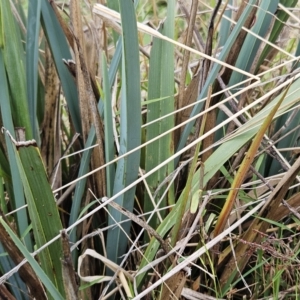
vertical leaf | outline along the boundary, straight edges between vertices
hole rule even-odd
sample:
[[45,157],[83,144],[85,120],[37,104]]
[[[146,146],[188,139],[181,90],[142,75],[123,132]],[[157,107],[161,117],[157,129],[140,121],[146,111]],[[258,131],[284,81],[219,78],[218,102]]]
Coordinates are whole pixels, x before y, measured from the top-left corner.
[[[112,108],[111,101],[111,88],[109,82],[109,77],[107,69],[107,65],[105,56],[103,53],[102,62],[102,70],[103,82],[104,100],[103,98],[104,104],[104,118],[105,140],[105,159],[107,163],[113,160],[115,155],[114,137],[113,132]],[[107,166],[106,170],[107,190],[107,196],[110,197],[112,196],[113,188],[113,184],[115,176],[115,168],[113,164]]]
[[[153,46],[151,50],[148,91],[148,100],[163,98],[163,100],[153,102],[147,106],[147,122],[154,121],[174,111],[174,48],[173,44],[154,37]],[[174,148],[172,134],[170,133],[157,140],[146,147],[146,152],[145,171],[149,171],[164,161],[174,153]],[[148,141],[160,135],[174,127],[174,116],[172,115],[150,125],[146,129],[146,140]],[[153,195],[159,186],[174,169],[174,164],[172,162],[162,167],[156,172],[148,177],[147,182]],[[170,38],[174,38],[175,12],[175,1],[168,1],[167,18],[160,31],[164,35]],[[153,210],[153,205],[148,195],[145,196],[144,211],[148,212]],[[155,229],[158,224],[155,215],[149,223]],[[162,187],[157,195],[158,201],[165,191]],[[169,191],[169,202],[174,203],[172,191]],[[161,202],[160,207],[167,207],[167,199]]]
[[[139,56],[138,37],[137,32],[136,19],[133,2],[130,0],[120,0],[119,2],[121,11],[123,51],[122,60],[122,82],[120,124],[120,154],[122,155],[140,145],[141,139],[141,98],[140,89]],[[131,183],[137,179],[140,156],[140,150],[119,160],[117,165],[116,176],[113,190],[114,194],[120,191]],[[107,248],[108,258],[115,262],[120,261],[119,257],[124,254],[127,244],[127,239],[125,235],[119,227],[108,230],[107,243]],[[134,202],[135,188],[132,188],[116,199],[117,203],[132,212]],[[110,207],[110,212],[113,217],[108,220],[109,225],[121,222],[124,218],[122,214]],[[126,222],[122,227],[128,234],[130,230],[130,222]]]
[[[70,213],[69,225],[72,225],[77,220],[79,213],[81,205],[81,202],[83,198],[85,192],[87,179],[88,178],[84,177],[76,184],[75,192],[74,194],[73,201]],[[89,150],[84,151],[80,162],[80,166],[79,170],[78,175],[79,178],[87,173],[89,169],[90,160],[91,160],[92,149],[87,149]],[[85,147],[88,148],[92,146],[95,143],[96,139],[95,131],[94,127],[92,127],[86,142]],[[76,230],[75,230],[71,232],[70,237],[69,237],[71,242],[75,242],[77,238],[76,234]],[[76,250],[72,254],[75,259],[76,254]]]
[[[267,33],[271,24],[272,17],[276,10],[278,5],[279,0],[268,0],[262,2],[259,7],[258,10],[255,23],[251,31],[263,38]],[[249,32],[246,38],[241,49],[235,66],[240,69],[247,71],[250,71],[253,66],[257,52],[262,42],[262,41],[255,36],[250,33]],[[232,86],[246,79],[244,75],[235,71],[234,71],[230,79],[229,86]]]
[[[13,150],[12,146],[7,137],[5,137],[6,140],[7,152],[11,176],[10,180],[7,180],[5,184],[8,186],[12,185],[12,189],[8,187],[8,190],[13,190],[13,194],[10,194],[10,197],[14,203],[15,208],[23,207],[26,204],[21,180],[18,170],[16,159]],[[14,125],[12,119],[12,110],[10,104],[11,102],[9,96],[8,88],[8,84],[5,71],[4,61],[1,48],[0,50],[0,89],[1,91],[0,104],[3,126],[10,131],[14,136]],[[18,230],[19,234],[22,235],[29,225],[27,213],[25,210],[18,210],[16,213],[16,218]],[[33,248],[30,236],[25,236],[25,244],[31,252]],[[0,168],[3,168],[2,164]]]
[[40,22],[41,4],[41,0],[35,1],[30,1],[28,5],[28,23],[27,27],[26,50],[26,69],[27,91],[27,95],[29,106],[29,112],[31,125],[35,139],[37,139],[38,134],[38,130],[36,122],[37,118],[37,99],[38,77],[38,63],[39,55],[38,57],[39,38]]
[[77,89],[73,78],[70,73],[64,65],[61,59],[72,59],[70,52],[65,36],[48,1],[42,1],[42,7],[41,5],[42,15],[42,26],[49,44],[58,74],[61,81],[62,87],[68,106],[70,113],[76,132],[81,133],[81,123],[79,106],[78,99]]
[[[86,183],[87,179],[83,177],[77,184],[75,190],[72,207],[71,209],[69,225],[71,225],[77,220],[79,213],[81,203],[85,190]],[[110,90],[114,82],[114,79],[116,76],[119,64],[120,64],[122,47],[122,42],[120,39],[117,45],[116,50],[111,62],[110,68],[108,74],[109,85]],[[78,178],[80,178],[88,172],[90,160],[92,149],[90,149],[85,151],[82,157],[80,164],[80,168],[78,174]],[[91,127],[85,147],[88,148],[95,143],[96,138],[95,131],[94,127]],[[104,106],[102,102],[103,101],[99,101],[98,106],[98,110],[102,119],[104,116]],[[74,230],[70,235],[70,240],[75,243],[76,240],[76,235]],[[72,254],[75,256],[76,249]]]
[[[46,173],[38,148],[36,146],[35,141],[21,142],[16,142],[11,138],[12,147],[15,155],[19,171],[21,177],[28,206],[28,210],[31,221],[35,240],[38,247],[40,248],[56,236],[57,236],[62,228],[62,226],[55,201]],[[60,242],[56,241],[50,245],[40,253],[39,257],[41,262],[41,266],[53,284],[54,284],[63,296],[64,292],[61,265],[62,247]]]
[[26,127],[26,137],[31,140],[32,137],[32,130],[29,117],[25,78],[25,63],[24,50],[22,46],[21,39],[20,30],[17,26],[11,10],[9,1],[1,0],[0,2],[1,8],[2,20],[4,39],[3,56],[11,94],[13,122],[16,127]]
[[[226,42],[230,33],[230,29],[231,23],[230,21],[224,18],[222,18],[219,35],[219,47],[223,47]],[[224,13],[225,16],[231,19],[232,13],[231,9],[226,9]],[[232,5],[233,0],[229,0],[227,6]]]

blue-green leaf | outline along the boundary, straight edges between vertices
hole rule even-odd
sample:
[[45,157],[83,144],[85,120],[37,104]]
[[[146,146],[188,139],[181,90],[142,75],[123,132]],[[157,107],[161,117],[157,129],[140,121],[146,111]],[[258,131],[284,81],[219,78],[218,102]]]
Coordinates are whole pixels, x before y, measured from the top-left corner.
[[[120,0],[120,6],[122,26],[123,53],[122,58],[122,81],[121,102],[120,125],[120,153],[121,155],[139,146],[141,142],[141,100],[140,83],[139,54],[138,39],[135,12],[132,0]],[[140,152],[139,150],[134,153],[119,160],[117,166],[116,175],[113,193],[116,194],[137,179],[140,157]],[[107,242],[107,250],[108,258],[115,262],[120,261],[120,256],[124,254],[127,244],[127,238],[123,231],[118,227],[108,231]],[[116,203],[131,211],[133,210],[135,188],[132,188],[116,199]],[[123,215],[114,209],[110,208],[111,217],[109,217],[108,225],[118,223],[124,219]],[[130,222],[126,222],[123,226],[124,231],[129,233],[130,227]]]

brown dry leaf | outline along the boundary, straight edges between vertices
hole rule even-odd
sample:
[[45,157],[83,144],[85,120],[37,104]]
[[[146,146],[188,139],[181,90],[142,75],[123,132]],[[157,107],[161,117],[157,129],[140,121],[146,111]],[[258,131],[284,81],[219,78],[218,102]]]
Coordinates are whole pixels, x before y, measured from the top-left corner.
[[[78,0],[71,2],[71,17],[74,35],[74,50],[76,62],[76,78],[78,90],[81,116],[82,123],[83,139],[85,141],[88,135],[92,122],[94,126],[96,134],[98,147],[93,151],[91,164],[93,169],[95,169],[105,164],[103,140],[104,138],[103,125],[97,107],[95,95],[92,85],[91,77],[86,64],[84,50],[84,42],[82,22],[81,21],[80,4]],[[105,170],[103,169],[93,175],[93,189],[97,197],[103,197],[106,193],[106,189]]]
[[[190,52],[186,50],[183,50],[183,54],[182,69],[180,79],[179,92],[176,98],[176,105],[178,109],[185,107],[195,102],[199,93],[199,84],[200,74],[197,70],[188,87],[185,88],[186,76],[188,69],[190,57]],[[182,10],[186,12],[186,17],[189,19],[188,26],[185,37],[185,44],[190,47],[192,43],[193,33],[195,29],[195,25],[198,3],[198,1],[194,0],[188,1],[179,1],[179,4]],[[180,124],[188,119],[193,108],[192,106],[176,114],[176,125]],[[182,127],[175,131],[175,145],[177,145],[180,136],[184,128]],[[200,64],[199,62],[197,69],[199,69]]]
[[192,288],[195,292],[196,291],[200,288],[200,276],[198,276],[194,282],[192,284]]
[[180,271],[168,279],[166,281],[163,286],[161,298],[162,300],[169,299],[179,299],[181,295],[183,287],[184,287],[186,280],[186,275],[184,271]]
[[73,50],[74,50],[76,65],[75,63],[76,73],[76,79],[78,91],[80,109],[82,126],[83,139],[85,143],[90,127],[90,113],[89,108],[87,104],[89,101],[88,96],[86,90],[85,81],[82,64],[84,55],[83,52],[84,49],[81,48],[83,44],[83,34],[80,8],[80,4],[78,0],[75,0],[70,3],[70,9],[71,21],[73,29]]
[[16,299],[9,291],[3,283],[1,286],[0,284],[0,295],[1,299],[10,300],[14,300]]
[[[241,273],[242,272],[251,256],[252,252],[256,249],[252,249],[251,246],[253,243],[260,244],[262,237],[258,232],[265,234],[270,225],[270,223],[256,217],[238,244],[235,251],[235,256],[236,257],[232,256],[224,269],[220,280],[221,286],[226,285],[228,281],[232,274],[237,272],[237,265]],[[260,211],[259,216],[265,219],[274,220],[278,215],[279,208],[284,197],[295,178],[298,174],[300,170],[300,157],[294,164],[290,169],[284,176],[270,195],[267,200],[265,204]]]
[[[200,72],[198,72],[193,78],[188,87],[185,89],[183,93],[182,102],[176,99],[176,101],[178,104],[178,109],[184,107],[185,107],[193,103],[197,100],[199,90],[199,86]],[[185,121],[189,119],[193,108],[193,106],[190,106],[185,109],[176,115],[176,125],[178,125]],[[183,126],[176,131],[175,136],[175,142],[177,146],[177,144],[180,136],[184,128],[184,126]]]
[[62,230],[61,233],[61,238],[63,249],[62,267],[63,279],[64,286],[67,300],[75,300],[79,299],[78,296],[78,286],[76,280],[76,275],[73,266],[68,236],[66,232],[66,230]]
[[[46,45],[45,50],[46,59],[45,72],[45,112],[42,127],[41,149],[41,153],[45,166],[47,166],[47,174],[50,175],[53,170],[55,165],[58,161],[61,153],[60,148],[60,122],[58,121],[59,111],[59,80],[56,71],[55,67],[48,45]],[[61,182],[56,181],[52,186],[55,189],[61,186]],[[57,178],[61,178],[59,175]],[[53,178],[51,178],[52,183]]]
[[[181,108],[184,107],[185,103],[184,104],[185,99],[184,94],[185,88],[186,76],[188,68],[190,56],[190,52],[186,50],[183,50],[183,58],[181,74],[180,80],[179,93],[177,108]],[[188,46],[191,46],[194,28],[195,24],[197,9],[198,1],[194,0],[193,0],[189,18],[189,20],[187,32],[184,43]]]
[[[278,222],[284,218],[291,214],[291,210],[287,207],[283,205],[280,205],[278,209],[274,210],[273,221]],[[288,205],[293,209],[296,211],[299,211],[300,203],[300,193],[297,193],[287,200]],[[227,259],[230,254],[232,250],[231,246],[228,246],[227,248],[222,251],[218,257],[218,265],[220,265]],[[250,221],[243,224],[243,228],[249,228],[251,224],[251,221]],[[232,242],[235,247],[237,244],[237,240],[233,240]],[[278,228],[274,228],[267,230],[268,233],[271,230],[275,230]],[[233,217],[230,224],[232,224],[234,220],[233,221]]]
[[[75,0],[70,3],[70,13],[73,32],[73,43],[72,43],[75,56],[76,81],[77,85],[82,129],[82,135],[84,143],[86,142],[91,126],[92,122],[94,123],[97,139],[100,151],[100,155],[97,157],[97,161],[92,160],[91,164],[93,168],[98,167],[104,164],[104,155],[101,130],[102,125],[100,119],[96,106],[96,99],[91,84],[90,75],[87,69],[86,60],[85,62],[84,46],[83,27],[81,18],[82,16],[80,8],[80,0]],[[98,183],[94,191],[99,198],[106,193],[105,175],[105,171],[102,170],[93,175],[93,181]],[[84,265],[84,272],[88,274],[93,273],[95,265],[89,260]],[[84,297],[84,294],[88,298],[92,299],[92,293],[91,288],[88,288],[83,291],[81,296]],[[83,228],[89,230],[89,221],[85,221],[83,224]],[[85,201],[85,205],[89,204],[90,199],[89,195],[87,195]],[[98,159],[100,159],[100,164]]]

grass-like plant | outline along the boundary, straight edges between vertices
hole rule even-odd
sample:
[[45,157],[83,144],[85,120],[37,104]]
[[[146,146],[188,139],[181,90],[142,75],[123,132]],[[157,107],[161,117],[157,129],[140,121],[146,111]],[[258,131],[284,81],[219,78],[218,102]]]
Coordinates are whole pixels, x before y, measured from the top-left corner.
[[297,37],[298,0],[196,1],[143,1],[121,0],[92,1],[0,0],[0,104],[2,133],[0,137],[0,273],[0,296],[6,299],[191,299],[299,299],[299,246],[298,239],[300,199],[298,189],[300,165],[299,152],[299,45]]

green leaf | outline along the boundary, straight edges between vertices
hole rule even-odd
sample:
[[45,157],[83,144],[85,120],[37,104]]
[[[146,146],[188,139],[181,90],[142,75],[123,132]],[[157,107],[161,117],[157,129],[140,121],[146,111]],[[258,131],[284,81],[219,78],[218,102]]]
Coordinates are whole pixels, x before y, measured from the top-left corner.
[[[170,230],[174,225],[176,221],[183,202],[185,199],[182,192],[180,197],[171,211],[157,228],[156,231],[161,237],[165,237],[165,236]],[[146,250],[143,256],[143,258],[139,266],[139,270],[143,269],[147,265],[152,261],[157,253],[157,251],[160,246],[160,244],[155,237],[152,237]],[[140,287],[145,277],[146,273],[142,273],[137,276],[136,281],[137,287]],[[192,181],[192,186],[199,186],[199,178],[197,178],[194,175]],[[190,198],[189,198],[186,206],[185,211],[190,208]]]
[[19,239],[5,222],[1,216],[0,218],[0,222],[4,227],[10,236],[13,240],[15,244],[19,249],[32,267],[35,272],[38,276],[41,281],[44,285],[48,292],[52,297],[52,299],[61,299],[63,300],[64,298],[59,292],[52,282],[51,281],[49,277],[39,265],[37,261],[36,261],[28,250],[27,250]]
[[[272,29],[269,39],[270,42],[275,43],[279,36],[282,30],[286,24],[286,22],[289,17],[287,13],[282,10],[278,10],[278,11],[275,16],[276,16],[276,20]],[[258,68],[262,63],[266,57],[270,52],[272,48],[272,46],[268,44],[265,47],[258,62],[257,67]],[[286,7],[291,8],[295,7],[298,2],[298,0],[280,0],[279,2]]]
[[[278,0],[267,0],[261,2],[260,6],[259,6],[254,26],[251,29],[252,32],[259,36],[263,38],[267,33],[271,24],[273,14],[274,14],[278,6]],[[250,71],[253,66],[254,61],[262,41],[255,36],[250,33],[248,33],[246,38],[241,49],[235,66],[240,69],[246,71]],[[230,79],[228,86],[232,86],[236,84],[245,80],[245,75],[238,72],[234,71]],[[240,90],[241,86],[238,87]]]
[[[82,178],[76,185],[70,216],[69,225],[72,225],[78,218],[79,213],[82,199],[85,192],[86,182],[87,178]],[[120,60],[121,60],[122,44],[121,38],[117,45],[116,50],[113,57],[111,62],[108,76],[110,87],[111,88],[114,82],[117,72]],[[78,178],[80,178],[88,172],[91,154],[91,149],[84,151],[80,164],[80,168],[78,174]],[[92,126],[90,131],[88,137],[85,148],[88,148],[96,142],[95,128]],[[104,112],[103,105],[102,101],[99,101],[98,106],[98,110],[102,119],[104,116]],[[70,241],[75,242],[77,237],[76,236],[76,231],[72,231],[70,235]],[[76,255],[76,250],[72,252],[73,257],[77,256]]]
[[[85,192],[87,179],[88,178],[84,177],[76,184],[75,192],[74,194],[73,201],[70,214],[69,225],[71,225],[75,223],[78,218],[79,213],[83,196]],[[87,140],[85,146],[88,150],[84,151],[80,162],[80,166],[79,170],[78,175],[79,178],[83,176],[87,173],[89,169],[89,165],[92,152],[92,149],[88,149],[96,142],[95,128],[92,126]],[[71,242],[75,242],[77,240],[76,231],[77,230],[73,230],[70,235],[69,238]],[[76,254],[74,250],[72,254],[74,258]]]
[[48,1],[42,1],[42,26],[46,36],[48,43],[50,47],[57,71],[62,85],[62,88],[68,104],[68,107],[76,132],[81,133],[81,122],[79,106],[77,88],[75,82],[70,73],[64,65],[61,59],[72,59],[70,52],[65,36],[51,7]]
[[[8,172],[7,168],[7,164],[9,161],[10,175],[11,177],[6,180],[5,181],[8,191],[12,191],[14,192],[9,194],[15,209],[16,208],[22,207],[26,204],[21,180],[17,165],[16,158],[11,144],[7,136],[5,136],[6,143],[7,149],[7,156],[8,162],[5,163],[3,155],[1,157],[1,169],[5,170]],[[14,137],[14,127],[12,119],[12,109],[10,105],[11,103],[9,96],[7,79],[5,71],[4,61],[3,58],[2,51],[0,48],[0,88],[1,92],[0,103],[3,126],[11,132]],[[16,213],[16,219],[18,231],[21,236],[25,230],[29,224],[27,213],[25,210],[18,210]],[[25,243],[31,252],[33,248],[30,236],[26,236],[25,239]]]
[[[241,126],[233,137],[227,141],[224,141],[216,151],[209,158],[205,163],[205,169],[208,170],[205,175],[205,179],[204,186],[210,178],[219,170],[221,166],[241,148],[247,142],[256,134],[259,128],[270,111],[274,105],[274,103],[277,103],[282,95],[282,93],[273,100],[273,101],[246,123]],[[298,102],[299,96],[299,87],[300,79],[297,79],[290,87],[287,95],[277,113],[275,117],[276,118],[285,111],[292,107],[296,103]],[[195,175],[199,176],[198,170]]]
[[38,131],[36,119],[37,111],[37,100],[38,78],[38,61],[39,57],[38,53],[39,49],[39,36],[40,24],[41,4],[41,0],[35,1],[30,1],[28,7],[28,22],[27,27],[26,50],[26,70],[27,92],[27,96],[29,104],[29,111],[31,126],[32,127],[35,139],[37,139]]
[[[113,125],[112,106],[111,87],[109,81],[109,75],[108,75],[106,59],[105,54],[103,54],[102,61],[103,88],[104,96],[103,100],[104,104],[104,118],[105,140],[105,159],[107,164],[115,158],[115,149],[114,142]],[[107,196],[111,198],[113,191],[113,187],[115,176],[115,168],[113,164],[109,164],[106,169],[107,191]]]
[[[174,48],[173,44],[158,38],[154,38],[150,56],[149,70],[148,101],[155,99],[164,99],[147,104],[147,123],[154,121],[174,111],[174,54]],[[153,142],[146,147],[145,170],[147,172],[157,166],[169,157],[174,154],[173,135],[170,133]],[[146,141],[153,139],[174,127],[174,114],[151,124],[146,127]],[[159,170],[148,177],[147,181],[150,191],[153,195],[161,184],[174,169],[174,164],[172,163],[162,166]],[[164,35],[170,38],[174,38],[175,14],[175,1],[168,1],[167,13],[167,17],[159,31]],[[168,203],[173,205],[174,201],[174,197],[172,188],[160,203],[159,207],[166,207]],[[154,210],[151,199],[146,192],[144,203],[144,212],[146,213]],[[150,227],[156,228],[159,223],[157,216],[155,214],[149,222]],[[165,190],[162,186],[156,196],[156,203],[163,196]],[[160,213],[164,217],[166,212]]]
[[[16,142],[12,140],[11,143],[14,151],[26,198],[28,205],[28,210],[30,218],[32,222],[34,236],[38,249],[57,236],[62,228],[58,211],[50,185],[48,182],[44,166],[38,149],[34,141],[24,142]],[[42,268],[58,290],[64,295],[64,290],[61,266],[62,247],[60,241],[55,241],[39,254]]]
[[[20,277],[18,273],[16,273],[7,279],[8,284],[14,287],[13,291],[12,289],[12,294],[14,295],[16,299],[23,299],[22,291],[26,290],[26,286],[25,284]],[[5,249],[1,243],[0,244],[0,254],[1,252],[0,258],[1,270],[2,274],[5,274],[11,271],[15,266],[14,262],[12,260],[5,251]]]
[[[239,53],[239,55],[235,65],[236,68],[241,69],[248,72],[253,68],[253,64],[257,61],[256,57],[262,42],[262,41],[255,36],[250,33],[248,33]],[[261,37],[264,38],[268,31],[271,24],[272,18],[278,6],[278,0],[265,0],[267,1],[262,1],[258,8],[256,19],[254,25],[251,29],[252,32]],[[236,86],[236,87],[231,89],[231,93],[235,93],[243,87],[241,85],[235,86],[246,79],[244,75],[238,72],[234,71],[231,76],[228,85],[229,87]],[[219,111],[217,121],[217,123],[220,123],[226,119],[227,117],[223,111]],[[217,140],[223,138],[223,129],[220,129],[215,136]]]
[[4,33],[3,18],[2,16],[3,12],[1,11],[3,11],[1,7],[1,4],[0,6],[0,48],[3,48],[4,46],[4,40],[5,42]]
[[[211,178],[229,158],[233,156],[240,148],[256,134],[260,126],[272,108],[278,101],[282,95],[279,95],[267,106],[259,113],[245,124],[241,126],[235,135],[229,141],[224,141],[220,147],[211,155],[205,163],[205,170],[209,170],[205,174],[203,182],[204,187]],[[160,236],[164,237],[174,225],[178,213],[184,199],[184,192],[182,192],[175,206],[159,226],[156,231]],[[287,110],[297,102],[299,98],[299,85],[300,79],[299,79],[293,83],[289,89],[288,93],[276,115],[276,117],[281,114],[283,110]],[[140,270],[152,261],[160,245],[158,241],[154,238],[152,238],[145,252],[141,264],[140,262],[139,270]],[[190,194],[193,195],[199,190],[200,174],[200,170],[197,170],[193,176]],[[136,280],[138,288],[141,285],[145,277],[145,273],[138,275]],[[187,202],[186,211],[190,206],[190,202]]]
[[[219,34],[219,47],[223,47],[226,42],[230,33],[230,30],[231,22],[227,19],[223,17],[221,22]],[[231,18],[232,14],[232,10],[230,9],[226,9],[224,13],[225,16],[229,18]],[[228,5],[233,5],[233,1],[232,0],[228,0]]]
[[[129,151],[139,146],[141,142],[141,98],[140,83],[139,54],[138,39],[135,12],[132,0],[119,0],[120,6],[122,26],[123,53],[122,58],[122,80],[120,126],[120,155],[124,154]],[[115,194],[122,190],[137,179],[140,159],[140,149],[134,153],[119,160],[117,166],[113,192]],[[108,258],[114,262],[120,261],[120,256],[124,254],[127,244],[127,237],[121,229],[118,227],[108,231],[107,240],[107,250]],[[115,202],[132,212],[134,202],[135,188],[132,188],[116,199]],[[109,208],[112,217],[109,217],[108,224],[110,225],[118,223],[124,219],[123,215],[112,208]],[[130,230],[130,222],[126,222],[122,227],[128,234]]]
[[12,14],[10,3],[9,1],[0,1],[1,10],[3,19],[3,30],[5,42],[3,50],[3,54],[7,77],[8,79],[9,88],[11,95],[12,114],[13,118],[14,126],[19,127],[26,127],[26,135],[27,139],[32,139],[32,130],[30,122],[26,90],[25,73],[25,64],[24,49],[22,45],[20,31]]

